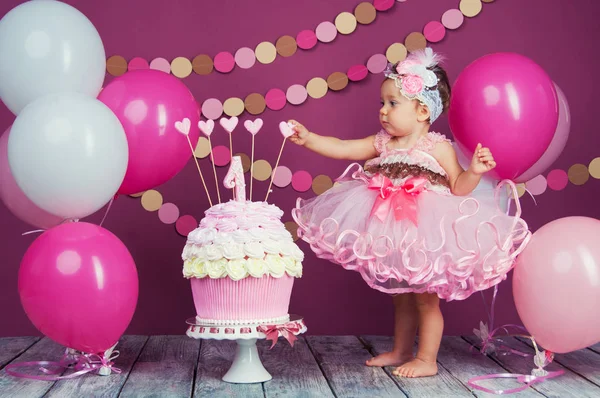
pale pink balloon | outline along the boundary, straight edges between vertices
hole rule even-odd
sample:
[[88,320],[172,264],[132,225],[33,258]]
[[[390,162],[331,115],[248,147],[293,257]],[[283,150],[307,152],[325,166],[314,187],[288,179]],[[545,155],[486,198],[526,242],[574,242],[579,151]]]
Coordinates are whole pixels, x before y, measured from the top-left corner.
[[515,179],[515,182],[527,182],[546,171],[558,158],[563,151],[569,136],[571,125],[571,119],[569,105],[564,93],[558,85],[554,84],[557,92],[558,102],[558,122],[556,130],[551,142],[542,156],[534,165],[521,175]]
[[518,258],[513,277],[513,295],[520,318],[529,332],[544,349],[557,353],[566,353],[587,347],[600,341],[600,312],[597,307],[600,302],[600,246],[597,241],[600,234],[600,221],[590,217],[566,217],[548,223],[534,233],[530,242]]
[[63,218],[49,213],[41,209],[37,206],[25,195],[16,182],[9,167],[8,156],[8,140],[10,132],[10,126],[0,138],[0,199],[11,212],[15,216],[25,222],[38,228],[48,229],[59,224]]
[[47,230],[33,242],[24,255],[19,270],[18,288],[22,305],[31,322],[46,336],[64,346],[89,353],[103,352],[114,345],[125,331],[133,316],[138,298],[138,277],[135,263],[125,245],[111,232],[99,226],[83,222],[69,222]]

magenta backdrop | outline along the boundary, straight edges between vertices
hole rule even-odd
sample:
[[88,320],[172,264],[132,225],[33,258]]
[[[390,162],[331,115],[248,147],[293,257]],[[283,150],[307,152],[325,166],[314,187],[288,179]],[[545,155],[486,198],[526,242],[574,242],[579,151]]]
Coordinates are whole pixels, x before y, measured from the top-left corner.
[[[529,57],[542,66],[563,90],[571,105],[572,131],[564,153],[553,166],[564,170],[576,163],[587,164],[600,153],[594,107],[598,102],[596,84],[599,55],[595,49],[600,41],[600,30],[594,28],[600,5],[597,1],[551,2],[544,0],[499,0],[484,6],[483,12],[446,36],[435,48],[447,56],[447,69],[452,81],[467,64],[485,54],[502,51],[518,52]],[[361,0],[249,1],[228,0],[130,1],[110,0],[100,1],[68,0],[95,24],[103,40],[107,55],[120,55],[128,59],[138,56],[150,60],[159,56],[171,60],[178,56],[192,57],[203,53],[213,56],[222,51],[234,52],[241,47],[254,47],[262,41],[273,41],[285,34],[294,35],[325,20],[332,21],[339,12],[352,10]],[[371,54],[384,52],[391,43],[403,40],[408,33],[421,30],[428,21],[440,19],[446,9],[458,6],[460,0],[408,0],[379,15],[372,25],[358,27],[352,35],[339,37],[331,44],[319,44],[309,52],[301,50],[291,58],[278,58],[270,65],[257,64],[249,70],[236,69],[230,74],[192,75],[184,80],[200,103],[208,98],[244,97],[253,92],[266,93],[269,88],[285,88],[296,83],[305,84],[310,78],[348,69],[351,65],[365,62]],[[141,207],[139,199],[121,197],[115,202],[104,226],[117,235],[131,251],[139,269],[140,289],[138,307],[127,334],[182,334],[185,330],[185,319],[194,315],[190,284],[182,276],[180,254],[186,239],[176,233],[173,225],[164,225],[155,213],[149,213]],[[305,315],[311,334],[392,334],[391,298],[367,287],[359,275],[315,258],[305,243],[299,246],[306,252],[304,277],[295,284],[290,311]],[[382,79],[372,76],[344,90],[297,106],[287,105],[281,112],[267,111],[261,115],[266,125],[257,136],[256,158],[275,162],[282,138],[276,127],[280,120],[298,119],[315,131],[345,138],[357,138],[378,131],[379,86]],[[3,260],[0,266],[1,336],[33,335],[38,334],[24,313],[17,292],[18,263],[36,235],[21,236],[29,227],[14,217],[4,206],[0,206],[0,250]],[[537,206],[530,197],[523,197],[524,216],[534,230],[556,218],[573,215],[600,218],[597,198],[600,181],[592,179],[582,186],[569,185],[562,191],[548,191],[536,197]],[[191,160],[186,168],[171,181],[158,188],[167,201],[178,205],[182,213],[201,218],[207,204],[195,166]],[[469,333],[486,315],[480,294],[465,301],[443,304],[447,334]],[[313,175],[327,174],[333,177],[342,172],[349,162],[325,159],[289,143],[280,162],[294,171],[305,169]],[[501,284],[497,313],[499,322],[519,322],[508,282]],[[290,186],[283,189],[275,188],[269,199],[285,211],[284,221],[292,220],[289,214],[297,196],[310,197],[312,192],[298,193]],[[250,134],[240,127],[234,133],[234,150],[250,153]],[[0,130],[4,131],[15,118],[3,105],[0,109]],[[14,0],[4,0],[0,6],[1,16],[21,2]],[[214,136],[215,143],[227,145],[227,135],[218,126]],[[267,183],[255,182],[255,199],[264,197]],[[433,127],[438,131],[448,133],[447,119],[443,116]],[[206,159],[201,162],[211,187],[210,166]],[[103,214],[96,214],[85,221],[99,222]]]

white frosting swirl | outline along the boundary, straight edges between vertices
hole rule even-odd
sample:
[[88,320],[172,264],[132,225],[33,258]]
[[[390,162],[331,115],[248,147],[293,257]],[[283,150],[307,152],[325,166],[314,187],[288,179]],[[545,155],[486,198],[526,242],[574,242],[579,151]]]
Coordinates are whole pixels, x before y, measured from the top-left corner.
[[263,247],[260,242],[250,242],[244,244],[244,251],[247,257],[252,258],[258,259],[262,259],[265,257],[265,253]]
[[285,264],[280,255],[267,255],[265,260],[268,267],[269,274],[274,277],[278,278],[282,277],[285,273],[286,269]]
[[226,259],[221,258],[220,260],[215,261],[211,261],[204,263],[207,273],[210,278],[215,279],[221,278],[227,275],[226,267],[227,263]]
[[207,260],[213,261],[221,259],[223,256],[221,249],[219,246],[210,244],[212,245],[210,245],[205,247],[205,256]]
[[268,270],[268,268],[264,260],[254,259],[255,258],[250,258],[246,260],[246,264],[248,272],[251,276],[258,278],[262,277]]
[[223,256],[224,257],[230,260],[243,259],[245,256],[244,247],[242,244],[236,243],[230,243],[230,244],[222,246],[222,250]]
[[227,274],[231,279],[235,281],[240,280],[247,277],[248,273],[246,265],[246,261],[241,259],[238,259],[229,261],[225,266],[225,269]]
[[281,251],[281,247],[279,242],[271,239],[267,239],[261,242],[265,252],[268,254],[279,254]]

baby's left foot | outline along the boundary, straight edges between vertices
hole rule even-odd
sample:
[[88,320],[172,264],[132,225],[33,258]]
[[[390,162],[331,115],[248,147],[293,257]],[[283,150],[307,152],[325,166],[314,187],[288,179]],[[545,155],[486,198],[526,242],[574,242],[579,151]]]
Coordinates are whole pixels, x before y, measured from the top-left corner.
[[428,362],[420,359],[416,357],[415,359],[400,366],[393,371],[393,374],[400,377],[406,377],[411,378],[432,376],[436,375],[438,370],[436,362]]

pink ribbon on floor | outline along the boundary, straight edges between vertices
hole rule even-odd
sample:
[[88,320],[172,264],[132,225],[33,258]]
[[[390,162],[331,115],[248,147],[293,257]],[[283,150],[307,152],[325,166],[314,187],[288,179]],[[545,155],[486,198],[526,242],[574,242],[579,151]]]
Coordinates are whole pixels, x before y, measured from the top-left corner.
[[418,177],[413,177],[406,180],[403,185],[394,186],[390,179],[377,173],[370,181],[368,185],[369,189],[379,190],[380,192],[372,208],[370,216],[378,219],[383,222],[392,211],[396,220],[409,219],[416,227],[417,223],[418,208],[417,205],[417,195],[425,190],[427,179]]
[[[530,387],[532,384],[544,381],[564,374],[564,370],[560,370],[558,371],[548,372],[544,375],[539,376],[533,375],[514,374],[506,373],[488,375],[484,376],[480,376],[472,378],[468,381],[468,385],[481,391],[498,395],[502,395],[516,393],[524,390]],[[478,381],[494,379],[497,378],[515,378],[518,382],[525,383],[524,385],[516,388],[505,390],[494,390],[486,388],[475,383]]]
[[286,339],[290,344],[293,348],[294,343],[298,338],[294,335],[300,332],[301,328],[300,324],[296,322],[286,322],[288,323],[277,325],[262,325],[258,327],[258,330],[266,335],[266,339],[272,341],[271,350],[275,345],[280,335]]
[[[60,361],[33,361],[10,364],[5,367],[6,373],[16,377],[38,380],[54,381],[64,379],[71,379],[93,371],[98,371],[103,368],[108,368],[114,373],[120,374],[122,370],[113,366],[113,360],[119,356],[119,351],[113,351],[109,357],[106,357],[95,354],[79,353],[71,354],[68,349]],[[33,366],[38,366],[40,371],[46,375],[33,375],[13,370],[15,369]],[[59,375],[70,368],[74,368],[75,372],[65,376]]]

